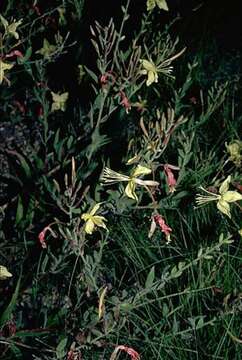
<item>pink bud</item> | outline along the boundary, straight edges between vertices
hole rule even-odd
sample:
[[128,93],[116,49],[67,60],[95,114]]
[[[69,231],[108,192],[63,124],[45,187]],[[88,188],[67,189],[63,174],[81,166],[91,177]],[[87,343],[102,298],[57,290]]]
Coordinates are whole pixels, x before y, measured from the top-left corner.
[[126,109],[126,113],[128,113],[131,109],[131,105],[128,98],[127,97],[123,91],[120,91],[121,100],[120,104]]
[[49,226],[47,226],[39,233],[38,238],[40,243],[42,247],[43,248],[47,248],[46,240],[45,238],[47,230],[49,230],[51,233],[52,235],[53,232]]
[[176,168],[168,164],[165,164],[164,166],[165,176],[166,174],[167,183],[169,187],[169,192],[174,192],[175,190],[176,184],[177,182],[171,169],[179,169],[177,168]]

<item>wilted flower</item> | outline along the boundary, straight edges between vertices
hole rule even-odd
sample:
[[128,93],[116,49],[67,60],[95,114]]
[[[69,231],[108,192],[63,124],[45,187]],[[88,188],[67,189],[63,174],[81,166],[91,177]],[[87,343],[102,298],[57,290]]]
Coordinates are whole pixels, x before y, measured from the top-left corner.
[[0,280],[4,280],[8,278],[12,277],[12,275],[5,266],[0,265]]
[[39,233],[38,238],[40,243],[42,247],[43,248],[47,248],[46,239],[45,240],[46,233],[49,229],[50,232],[50,228],[51,227],[47,226]]
[[26,108],[24,104],[17,100],[14,100],[13,103],[15,107],[16,108],[23,114],[27,113],[26,112]]
[[138,100],[140,100],[132,104],[132,106],[137,108],[138,111],[142,113],[148,109],[146,109],[147,105],[147,100],[142,100],[142,99],[138,94]]
[[161,9],[167,11],[169,10],[167,4],[166,0],[147,0],[146,4],[147,8],[147,11],[150,11],[154,9],[156,5]]
[[136,351],[132,348],[122,345],[120,345],[116,347],[110,358],[110,360],[115,360],[118,352],[121,351],[127,352],[126,353],[130,356],[132,360],[140,360],[140,356],[137,351]]
[[220,187],[219,190],[219,194],[217,194],[213,192],[207,190],[202,187],[199,188],[204,191],[207,195],[203,195],[199,194],[196,198],[196,202],[199,206],[207,203],[213,201],[217,201],[217,207],[219,211],[231,218],[230,207],[230,203],[242,200],[242,195],[236,191],[229,191],[229,185],[231,181],[231,176],[229,175],[223,182]]
[[99,320],[103,317],[105,310],[105,306],[104,302],[106,293],[107,293],[108,287],[106,286],[102,291],[100,294],[99,299],[98,312],[98,316]]
[[100,207],[100,203],[97,203],[92,209],[89,213],[85,213],[81,215],[81,220],[82,218],[85,222],[84,231],[88,234],[92,234],[95,228],[95,226],[105,228],[103,229],[107,229],[107,228],[105,224],[105,221],[107,221],[104,216],[95,215],[97,211],[98,211]]
[[38,238],[40,243],[42,247],[43,248],[47,248],[46,239],[45,240],[46,233],[48,230],[55,239],[57,236],[55,232],[51,229],[50,225],[54,224],[52,223],[47,226],[39,233]]
[[159,184],[158,182],[150,180],[143,180],[138,177],[141,176],[146,175],[151,173],[150,169],[144,166],[138,165],[131,174],[130,176],[127,176],[114,171],[108,168],[105,168],[101,180],[105,182],[106,183],[113,184],[119,182],[128,182],[128,183],[125,189],[125,193],[128,197],[137,201],[138,201],[138,198],[135,192],[136,186],[136,185],[147,186],[158,186]]
[[3,62],[0,58],[0,83],[1,85],[4,78],[5,72],[6,71],[7,71],[11,69],[14,65],[12,64],[7,63]]
[[108,71],[106,72],[100,76],[100,82],[102,87],[105,88],[109,85],[113,85],[115,82],[116,78],[113,72],[112,71]]
[[230,156],[229,159],[230,161],[235,162],[233,163],[237,166],[240,166],[242,159],[242,141],[237,140],[229,144],[230,145],[225,144],[225,145]]
[[155,230],[157,226],[158,226],[165,235],[168,243],[170,242],[170,234],[172,231],[172,229],[166,224],[164,219],[163,218],[160,214],[155,214],[152,218],[151,226],[150,229],[148,237],[151,238],[154,233]]
[[164,170],[166,175],[167,183],[169,188],[169,192],[171,192],[171,193],[175,191],[176,184],[177,182],[172,171],[173,170],[179,170],[179,168],[168,164],[165,164],[164,166]]

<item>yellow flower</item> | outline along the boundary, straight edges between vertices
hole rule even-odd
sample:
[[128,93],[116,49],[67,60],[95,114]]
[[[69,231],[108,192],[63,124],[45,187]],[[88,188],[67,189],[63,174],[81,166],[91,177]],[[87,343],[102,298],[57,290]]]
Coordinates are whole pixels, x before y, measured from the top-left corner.
[[7,269],[5,266],[0,265],[0,280],[4,280],[8,278],[12,277],[12,275]]
[[11,69],[14,65],[13,64],[9,64],[4,62],[0,59],[0,83],[1,85],[4,78],[4,72]]
[[149,86],[153,83],[157,83],[158,81],[158,73],[161,73],[171,78],[175,77],[171,75],[173,70],[173,66],[170,66],[172,62],[173,61],[183,54],[186,49],[186,47],[179,52],[175,54],[169,58],[156,61],[156,65],[150,58],[149,60],[143,59],[140,60],[143,68],[140,72],[141,74],[146,75],[147,75],[147,78],[146,85]]
[[217,207],[219,211],[231,218],[230,207],[230,203],[242,200],[242,195],[236,191],[230,191],[229,189],[229,185],[231,181],[231,176],[229,175],[223,182],[220,187],[219,190],[219,194],[216,194],[207,190],[202,187],[199,187],[208,195],[198,195],[196,198],[196,202],[198,205],[202,205],[209,202],[213,201],[217,201]]
[[147,11],[150,11],[154,9],[156,5],[161,9],[166,10],[164,11],[168,11],[169,10],[167,4],[166,0],[147,0],[146,4],[147,6]]
[[237,166],[240,166],[242,159],[242,153],[241,155],[242,149],[242,141],[237,140],[232,143],[228,144],[230,145],[225,144],[225,145],[230,156],[229,159],[230,161],[235,162],[233,163]]
[[155,65],[150,59],[150,61],[143,59],[140,61],[142,62],[143,70],[141,70],[141,74],[146,75],[147,75],[147,78],[146,85],[149,86],[153,83],[155,82],[156,84],[158,81],[158,69]]
[[0,19],[4,27],[6,36],[7,35],[11,35],[14,36],[17,41],[19,38],[19,34],[17,33],[17,29],[22,22],[22,19],[18,20],[20,21],[15,21],[14,19],[13,23],[9,24],[9,22],[1,15],[0,14]]
[[68,92],[67,92],[60,94],[52,92],[51,93],[53,101],[51,109],[51,113],[52,112],[59,110],[63,111],[64,112],[66,108],[66,102],[68,98],[69,94]]
[[53,54],[56,50],[56,46],[49,43],[47,39],[44,39],[43,42],[43,47],[37,51],[36,52],[36,53],[41,55],[45,58],[43,59],[49,59]]
[[103,175],[101,179],[103,181],[106,183],[113,184],[119,182],[128,182],[127,187],[126,185],[125,192],[126,196],[134,200],[138,201],[138,198],[135,192],[136,188],[137,185],[144,186],[158,186],[159,184],[158,182],[151,180],[143,180],[138,177],[141,176],[146,175],[151,173],[150,169],[144,166],[138,165],[135,169],[131,174],[130,176],[127,176],[114,171],[108,168],[105,168],[104,171]]
[[81,220],[82,218],[85,222],[85,226],[84,229],[87,234],[92,234],[95,228],[95,226],[105,228],[103,229],[107,229],[107,228],[104,222],[104,221],[108,221],[103,216],[95,215],[95,213],[99,210],[100,206],[100,203],[97,203],[89,213],[85,213],[81,215]]

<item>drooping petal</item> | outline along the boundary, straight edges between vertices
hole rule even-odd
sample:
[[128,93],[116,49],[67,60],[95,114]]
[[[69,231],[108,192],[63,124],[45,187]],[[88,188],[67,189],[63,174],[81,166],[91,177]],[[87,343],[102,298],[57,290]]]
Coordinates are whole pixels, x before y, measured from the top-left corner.
[[230,210],[230,206],[228,202],[224,201],[221,197],[217,203],[217,206],[218,210],[222,212],[222,213],[226,215],[230,218],[231,218]]
[[231,176],[229,175],[223,182],[220,187],[219,189],[219,193],[222,195],[226,192],[228,191],[230,182],[231,182]]
[[132,180],[130,180],[127,185],[125,189],[125,193],[127,196],[128,197],[135,200],[136,201],[138,200],[137,196],[135,192],[135,186],[136,188],[134,181]]
[[138,165],[134,171],[132,175],[132,177],[137,177],[142,175],[146,175],[151,173],[151,169],[148,168],[144,166]]
[[232,202],[236,202],[237,201],[242,200],[242,194],[241,194],[236,191],[229,191],[225,192],[222,196],[223,200],[230,203]]
[[156,0],[156,2],[159,8],[166,11],[169,11],[169,9],[167,5],[166,0]]
[[149,86],[154,82],[158,82],[158,77],[156,73],[152,71],[148,71],[148,78],[146,82],[146,85]]
[[92,219],[89,219],[85,224],[85,225],[84,229],[87,234],[91,234],[93,233],[95,224],[94,223]]
[[5,266],[0,265],[0,280],[4,280],[8,278],[12,277],[12,275]]
[[148,238],[151,238],[153,235],[155,231],[156,227],[157,226],[155,221],[153,216],[152,219],[150,229],[148,234]]
[[104,222],[104,221],[108,221],[102,216],[95,215],[97,216],[93,216],[92,219],[93,222],[96,226],[105,228],[106,230],[106,226]]

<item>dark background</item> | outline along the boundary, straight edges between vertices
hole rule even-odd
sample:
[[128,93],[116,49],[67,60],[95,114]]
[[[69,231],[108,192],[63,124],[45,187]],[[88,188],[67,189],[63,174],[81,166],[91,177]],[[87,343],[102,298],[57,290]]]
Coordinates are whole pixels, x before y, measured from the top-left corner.
[[[177,30],[179,30],[181,36],[187,39],[188,43],[195,45],[199,40],[209,41],[209,37],[215,37],[221,47],[227,50],[234,49],[241,49],[242,41],[242,20],[241,1],[237,0],[232,1],[220,0],[166,0],[170,10],[169,13],[157,11],[157,22],[161,24],[161,30],[164,24],[179,14],[181,18],[177,25]],[[90,24],[95,20],[108,23],[109,17],[120,18],[121,14],[120,7],[121,4],[126,4],[126,1],[120,0],[86,0],[84,11],[84,27],[87,32]],[[131,32],[138,27],[140,21],[142,12],[144,12],[146,7],[146,0],[131,0],[130,9],[130,16],[129,27]]]

